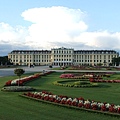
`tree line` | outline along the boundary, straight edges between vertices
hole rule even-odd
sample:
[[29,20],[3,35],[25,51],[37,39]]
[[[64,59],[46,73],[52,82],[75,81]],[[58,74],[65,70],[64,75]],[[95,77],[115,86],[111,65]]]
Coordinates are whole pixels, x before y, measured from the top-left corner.
[[8,56],[0,56],[0,63],[1,67],[3,65],[13,65],[13,62],[12,64],[8,58]]
[[112,65],[115,66],[119,66],[120,64],[120,57],[116,58],[113,58],[112,61]]

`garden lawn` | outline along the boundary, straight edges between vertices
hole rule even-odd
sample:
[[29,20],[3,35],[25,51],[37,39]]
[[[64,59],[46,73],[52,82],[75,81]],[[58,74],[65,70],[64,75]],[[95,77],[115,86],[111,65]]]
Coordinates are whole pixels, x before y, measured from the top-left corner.
[[[74,120],[116,120],[120,119],[120,116],[119,118],[107,115],[101,114],[92,113],[90,112],[73,109],[68,109],[70,108],[56,106],[52,104],[49,104],[23,98],[18,95],[23,93],[21,92],[6,92],[0,91],[0,120],[22,120],[20,119],[27,120],[66,120],[64,119]],[[42,77],[27,83],[26,85],[29,86],[36,88],[38,91],[45,90],[53,93],[54,94],[61,95],[65,95],[71,97],[79,97],[81,96],[86,99],[96,100],[96,101],[113,103],[118,104],[120,105],[119,99],[120,101],[120,94],[119,96],[120,90],[120,84],[118,83],[99,83],[100,87],[92,88],[73,88],[58,86],[53,85],[53,82],[59,80],[64,80],[58,77],[63,73],[53,73],[51,74],[46,76],[42,76]],[[6,77],[0,78],[0,88],[2,88],[6,81],[17,78],[16,76],[9,76],[11,77]]]

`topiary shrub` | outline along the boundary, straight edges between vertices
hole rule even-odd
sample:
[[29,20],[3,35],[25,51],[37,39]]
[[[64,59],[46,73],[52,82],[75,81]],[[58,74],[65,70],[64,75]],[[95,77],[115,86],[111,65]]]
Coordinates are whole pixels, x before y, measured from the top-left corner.
[[74,81],[76,80],[66,80],[62,81],[55,81],[53,84],[55,85],[67,87],[77,87],[75,88],[84,87],[98,87],[99,86],[98,83],[95,83],[83,81],[79,81],[79,79],[77,82],[77,79],[75,83]]
[[34,91],[35,89],[31,87],[27,86],[6,86],[8,87],[4,87],[0,90],[2,91],[15,92],[29,91]]

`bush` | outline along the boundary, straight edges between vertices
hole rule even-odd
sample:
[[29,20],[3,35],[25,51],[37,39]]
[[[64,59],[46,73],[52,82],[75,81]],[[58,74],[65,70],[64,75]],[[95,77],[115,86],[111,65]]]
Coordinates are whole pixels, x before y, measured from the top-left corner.
[[[74,82],[74,80],[64,80],[64,81],[56,81],[53,83],[54,85],[58,85],[58,86],[64,86],[64,87],[76,87],[76,88],[79,88],[79,87],[98,87],[98,83],[91,83],[92,82],[80,81],[78,80],[78,81]],[[65,84],[65,82],[67,82],[67,84]],[[68,83],[69,81],[71,84]],[[63,84],[64,83],[64,84]]]
[[0,90],[5,91],[15,92],[28,91],[34,91],[35,89],[31,87],[27,86],[6,86],[8,87],[4,87]]

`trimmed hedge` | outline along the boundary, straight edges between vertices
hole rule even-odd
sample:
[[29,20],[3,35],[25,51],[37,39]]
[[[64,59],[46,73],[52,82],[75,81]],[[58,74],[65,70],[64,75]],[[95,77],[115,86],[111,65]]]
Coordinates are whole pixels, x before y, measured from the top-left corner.
[[[56,81],[52,83],[55,85],[66,87],[73,87],[77,88],[84,87],[98,87],[99,86],[98,83],[94,83],[85,81],[75,80],[65,80],[61,81]],[[66,82],[72,82],[72,84],[67,84],[69,83],[65,84],[62,84]]]
[[1,91],[5,91],[16,92],[29,91],[34,91],[35,89],[31,87],[27,86],[5,86],[7,87],[3,87],[1,90]]

